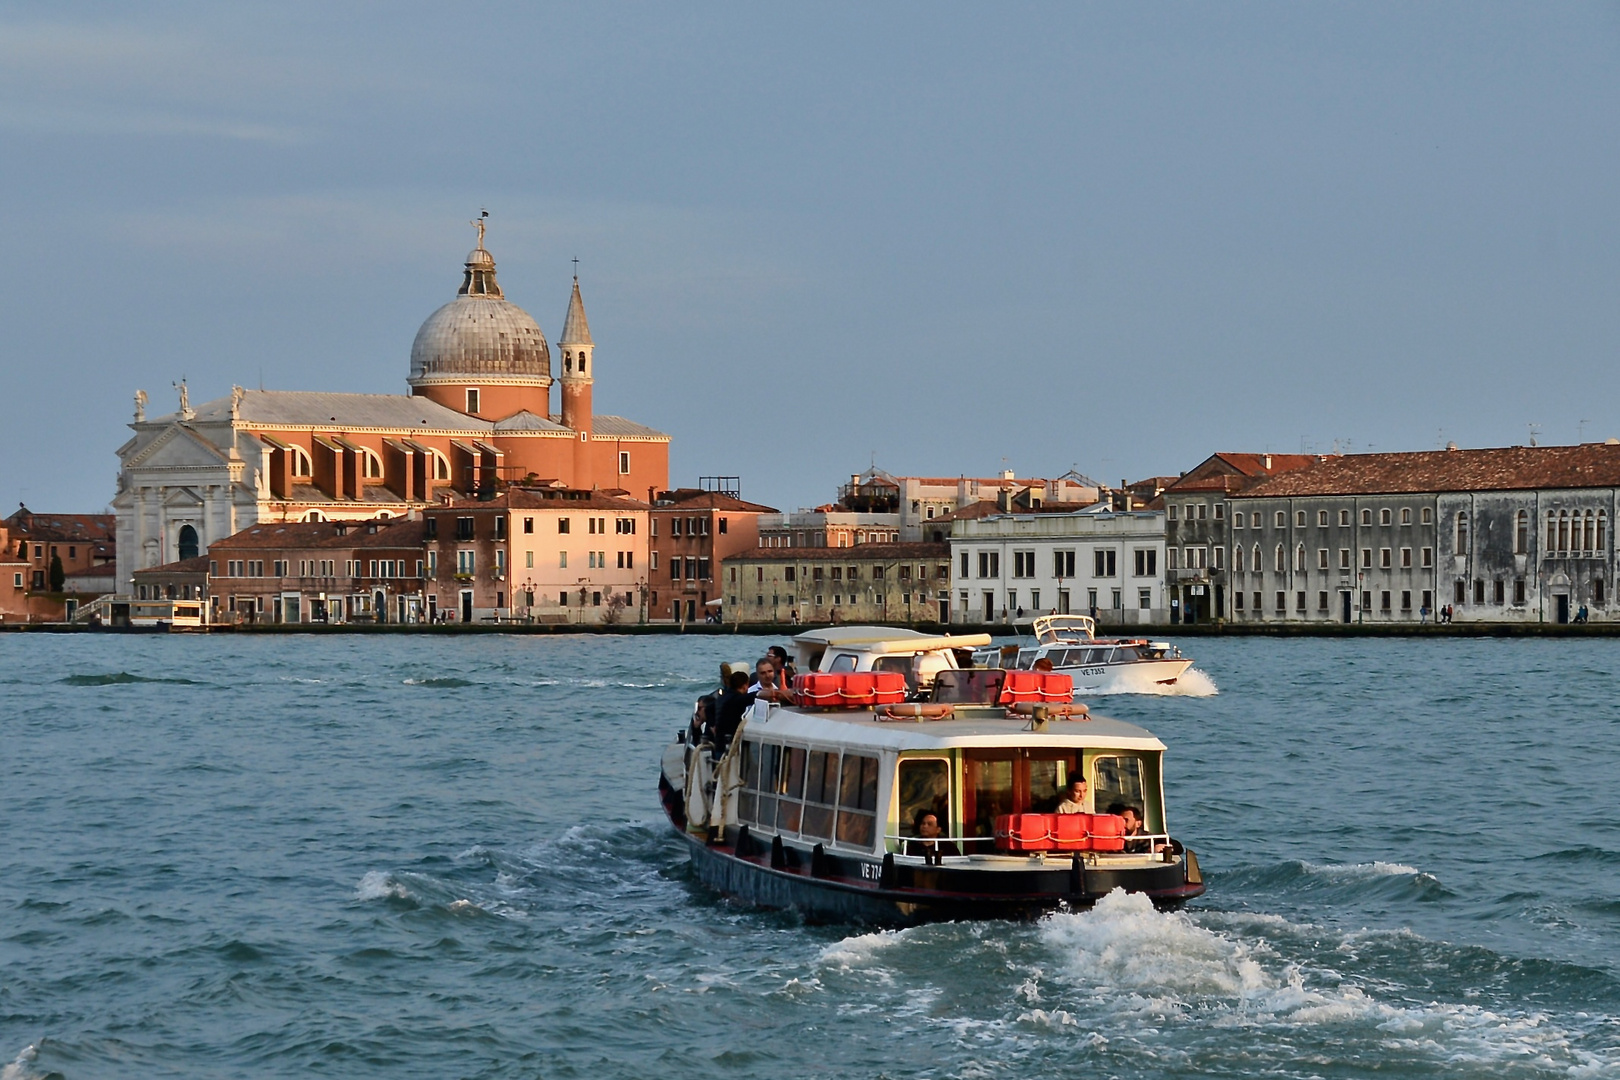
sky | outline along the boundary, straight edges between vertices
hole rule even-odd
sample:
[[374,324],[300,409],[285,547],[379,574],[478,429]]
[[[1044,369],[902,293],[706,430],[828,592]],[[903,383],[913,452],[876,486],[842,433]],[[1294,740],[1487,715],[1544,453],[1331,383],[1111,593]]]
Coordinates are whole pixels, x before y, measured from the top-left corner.
[[871,464],[900,475],[1055,476],[1074,468],[1104,482],[1183,472],[1215,451],[1358,452],[1591,441],[1620,435],[1613,376],[1620,335],[1620,8],[1612,4],[500,4],[0,4],[0,506],[96,512],[109,502],[138,387],[165,413],[183,377],[195,404],[247,388],[403,393],[415,329],[456,291],[481,208],[504,291],[556,340],[576,259],[597,353],[596,411],[627,416],[672,434],[671,483],[737,474],[745,497],[783,508],[818,504]]

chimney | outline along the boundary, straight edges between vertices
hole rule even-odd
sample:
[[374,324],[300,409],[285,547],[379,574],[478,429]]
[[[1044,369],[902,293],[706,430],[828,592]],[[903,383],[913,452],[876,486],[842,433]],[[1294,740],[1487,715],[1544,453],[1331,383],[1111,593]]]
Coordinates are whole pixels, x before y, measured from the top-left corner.
[[1268,453],[1263,456],[1263,468],[1268,471],[1272,469],[1272,456]]
[[1003,469],[1000,473],[1000,478],[1005,481],[1009,481],[1015,479],[1015,471],[1010,469]]

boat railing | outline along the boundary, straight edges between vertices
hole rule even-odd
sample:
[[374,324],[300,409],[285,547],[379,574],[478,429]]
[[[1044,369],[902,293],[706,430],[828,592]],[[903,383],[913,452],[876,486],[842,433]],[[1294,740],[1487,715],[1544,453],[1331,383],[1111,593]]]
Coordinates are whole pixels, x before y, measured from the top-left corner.
[[[907,846],[914,842],[927,842],[931,840],[954,843],[966,854],[986,853],[993,854],[1000,850],[1005,854],[1031,856],[1037,855],[1066,856],[1074,853],[1068,850],[1022,851],[998,849],[996,845],[1006,839],[993,836],[977,837],[949,836],[942,835],[935,838],[924,838],[913,835],[885,834],[883,838],[889,848],[899,854],[903,854]],[[1122,838],[1129,844],[1146,841],[1150,844],[1147,852],[1093,852],[1084,849],[1081,854],[1155,854],[1160,846],[1173,843],[1169,834],[1153,834],[1143,833]],[[976,846],[981,850],[973,851],[969,849]]]

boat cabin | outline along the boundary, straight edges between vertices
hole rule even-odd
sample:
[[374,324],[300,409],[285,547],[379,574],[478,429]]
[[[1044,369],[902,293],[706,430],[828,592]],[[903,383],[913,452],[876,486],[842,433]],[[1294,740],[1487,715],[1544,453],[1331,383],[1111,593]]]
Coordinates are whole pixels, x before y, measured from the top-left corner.
[[990,635],[934,635],[908,629],[873,626],[840,626],[800,634],[793,639],[793,661],[800,672],[898,672],[905,677],[908,691],[919,692],[931,689],[939,672],[972,667],[973,650],[989,646]]

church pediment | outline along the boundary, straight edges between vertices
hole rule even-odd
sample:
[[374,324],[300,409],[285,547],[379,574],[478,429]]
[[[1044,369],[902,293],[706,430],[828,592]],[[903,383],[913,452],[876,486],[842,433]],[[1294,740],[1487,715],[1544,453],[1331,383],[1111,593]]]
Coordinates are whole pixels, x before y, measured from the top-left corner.
[[194,489],[187,487],[180,487],[168,490],[163,500],[163,506],[170,508],[197,508],[204,505],[204,501]]
[[166,429],[125,462],[125,467],[149,469],[208,466],[218,466],[226,463],[226,456],[208,441],[186,426],[177,423]]

